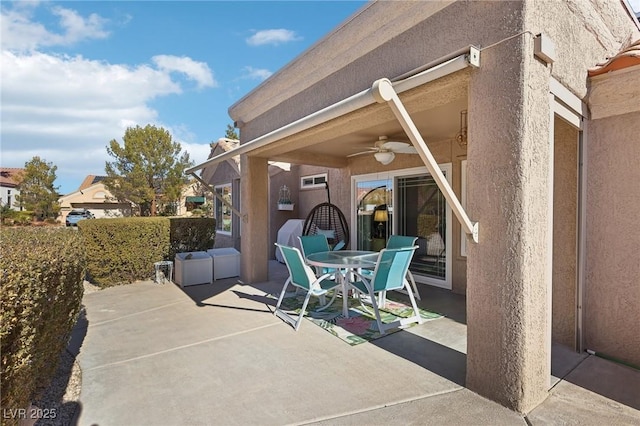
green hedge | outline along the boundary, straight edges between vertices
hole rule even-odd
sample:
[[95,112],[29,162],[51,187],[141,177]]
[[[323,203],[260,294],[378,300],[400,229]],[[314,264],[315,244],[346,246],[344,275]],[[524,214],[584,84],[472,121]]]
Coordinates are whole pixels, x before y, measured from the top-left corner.
[[102,287],[126,284],[139,280],[147,280],[153,278],[153,263],[162,260],[173,260],[177,252],[206,250],[213,247],[215,235],[215,218],[192,218],[140,217],[135,218],[100,219],[79,221],[78,227],[84,242],[88,261],[87,270],[89,280]]
[[169,254],[166,260],[174,260],[176,253],[195,251],[205,251],[214,247],[216,232],[216,220],[213,218],[170,218],[170,243]]
[[139,280],[146,280],[151,277],[153,270],[153,263],[166,257],[169,245],[169,222],[167,218],[158,217],[154,218],[126,218],[85,220],[78,222],[78,228],[84,242],[87,259],[87,267],[88,279],[92,282],[103,287],[129,283]]
[[0,237],[0,299],[2,304],[0,334],[2,367],[1,371],[2,393],[1,403],[3,409],[27,408],[29,404],[52,378],[56,370],[61,352],[66,347],[71,331],[80,311],[83,292],[82,282],[85,274],[85,260],[81,239],[77,232],[66,228],[3,228]]

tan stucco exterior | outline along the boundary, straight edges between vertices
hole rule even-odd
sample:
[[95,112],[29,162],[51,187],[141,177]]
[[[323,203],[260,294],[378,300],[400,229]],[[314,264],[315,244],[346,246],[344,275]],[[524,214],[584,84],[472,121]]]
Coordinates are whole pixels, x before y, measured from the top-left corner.
[[82,185],[79,190],[61,197],[59,201],[61,209],[58,219],[63,224],[69,212],[75,209],[84,209],[88,210],[97,218],[122,217],[131,215],[131,204],[127,203],[120,203],[115,200],[112,195],[102,182],[97,182],[86,186]]
[[[640,208],[640,127],[640,64],[633,67],[591,78],[589,105],[597,106],[598,117],[588,123],[587,171],[587,260],[584,307],[585,313],[585,345],[588,349],[621,359],[636,366],[640,365],[640,334],[638,330],[640,318],[640,230],[636,224],[637,214]],[[620,97],[618,93],[625,93],[626,97]]]
[[[454,192],[461,196],[460,161],[467,159],[467,212],[480,226],[479,243],[468,243],[466,260],[453,248],[453,290],[467,295],[467,387],[517,411],[528,412],[546,398],[549,386],[551,339],[575,347],[577,315],[578,163],[578,131],[553,117],[552,77],[580,100],[588,96],[587,68],[620,49],[623,40],[639,35],[637,24],[619,1],[574,0],[505,2],[373,2],[229,109],[239,127],[242,144],[370,87],[379,77],[395,78],[469,45],[481,47],[481,67],[460,71],[401,94],[401,98],[438,162],[452,163]],[[273,252],[274,227],[286,220],[281,214],[269,229],[268,211],[275,217],[272,200],[282,177],[273,180],[268,190],[267,160],[289,161],[339,169],[330,179],[333,201],[348,211],[350,207],[346,181],[353,175],[421,165],[419,157],[398,158],[385,167],[366,157],[335,156],[343,147],[385,134],[395,136],[404,134],[390,109],[384,104],[372,104],[242,155],[242,208],[248,214],[242,237],[242,279],[250,283],[267,279],[266,260]],[[616,309],[637,320],[638,305],[618,296],[599,298],[610,286],[607,274],[615,274],[620,290],[632,295],[638,292],[637,240],[614,237],[632,228],[627,213],[638,209],[638,198],[625,182],[637,182],[638,172],[629,159],[638,158],[637,123],[612,142],[589,144],[589,177],[587,283],[587,289],[585,329],[595,316],[608,318],[594,322],[585,339],[634,359],[639,343],[632,338],[618,343],[602,335],[605,329],[622,326],[625,317],[609,313]],[[468,109],[468,148],[463,150],[453,141],[448,121],[457,126],[459,108]],[[547,63],[534,56],[534,37],[542,32],[555,43],[555,62]],[[589,123],[591,137],[600,138],[628,122],[619,117]],[[303,217],[313,203],[324,201],[324,191],[297,194],[297,217]],[[600,243],[596,236],[612,243],[610,254],[596,249]],[[450,137],[437,138],[434,132],[441,124]],[[455,224],[453,241],[460,241],[460,226]],[[612,173],[612,165],[624,166],[624,172]],[[432,120],[444,112],[450,119]],[[611,225],[612,208],[617,223]],[[622,263],[624,272],[613,270]]]

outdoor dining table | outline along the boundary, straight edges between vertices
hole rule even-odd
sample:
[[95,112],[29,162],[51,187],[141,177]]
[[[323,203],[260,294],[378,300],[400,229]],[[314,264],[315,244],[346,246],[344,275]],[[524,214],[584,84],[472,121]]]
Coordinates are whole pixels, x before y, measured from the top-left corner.
[[353,270],[362,268],[367,269],[373,269],[375,268],[379,253],[374,251],[340,250],[336,251],[329,251],[310,254],[306,257],[306,261],[310,265],[326,268],[337,269],[336,279],[341,284],[343,304],[343,316],[348,319],[348,278]]

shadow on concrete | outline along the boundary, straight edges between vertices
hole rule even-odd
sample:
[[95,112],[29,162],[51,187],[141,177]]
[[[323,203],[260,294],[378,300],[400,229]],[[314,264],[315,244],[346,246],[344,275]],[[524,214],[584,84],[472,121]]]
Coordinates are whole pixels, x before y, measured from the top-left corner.
[[433,312],[437,312],[444,316],[462,324],[467,324],[466,317],[466,296],[454,293],[448,290],[431,286],[418,284],[420,293],[422,300],[416,302],[422,308]]
[[[81,373],[75,359],[79,353],[88,330],[88,322],[84,305],[72,330],[67,346],[60,356],[59,363],[54,376],[48,386],[43,392],[40,398],[32,403],[38,408],[36,412],[40,418],[34,424],[40,426],[59,426],[76,425],[83,406],[79,400],[81,383]],[[70,398],[75,398],[78,400],[64,401],[65,397]],[[66,393],[71,388],[70,394]]]
[[237,279],[227,280],[215,281],[211,284],[204,284],[181,287],[177,284],[175,285],[179,288],[194,301],[197,306],[216,306],[216,305],[205,303],[205,301],[215,296],[227,291],[238,284]]
[[554,344],[552,350],[552,375],[565,381],[637,410],[640,410],[640,370],[603,358],[585,353],[578,353],[563,345]]
[[461,386],[465,386],[466,380],[466,354],[457,351],[453,349],[407,331],[401,331],[375,340],[369,343],[414,363],[436,374]]

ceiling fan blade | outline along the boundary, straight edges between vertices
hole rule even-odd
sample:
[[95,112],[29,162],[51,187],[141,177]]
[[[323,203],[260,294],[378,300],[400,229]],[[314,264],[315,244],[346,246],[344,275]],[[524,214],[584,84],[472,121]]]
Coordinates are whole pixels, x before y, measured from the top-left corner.
[[373,154],[378,151],[376,150],[372,150],[374,149],[368,151],[364,151],[348,155],[346,156],[349,157],[353,157],[368,154]]
[[415,147],[411,145],[400,149],[394,150],[395,153],[406,154],[417,154],[417,151]]
[[396,152],[412,145],[408,144],[410,143],[395,141],[388,141],[379,145],[380,148],[383,149],[390,151]]

